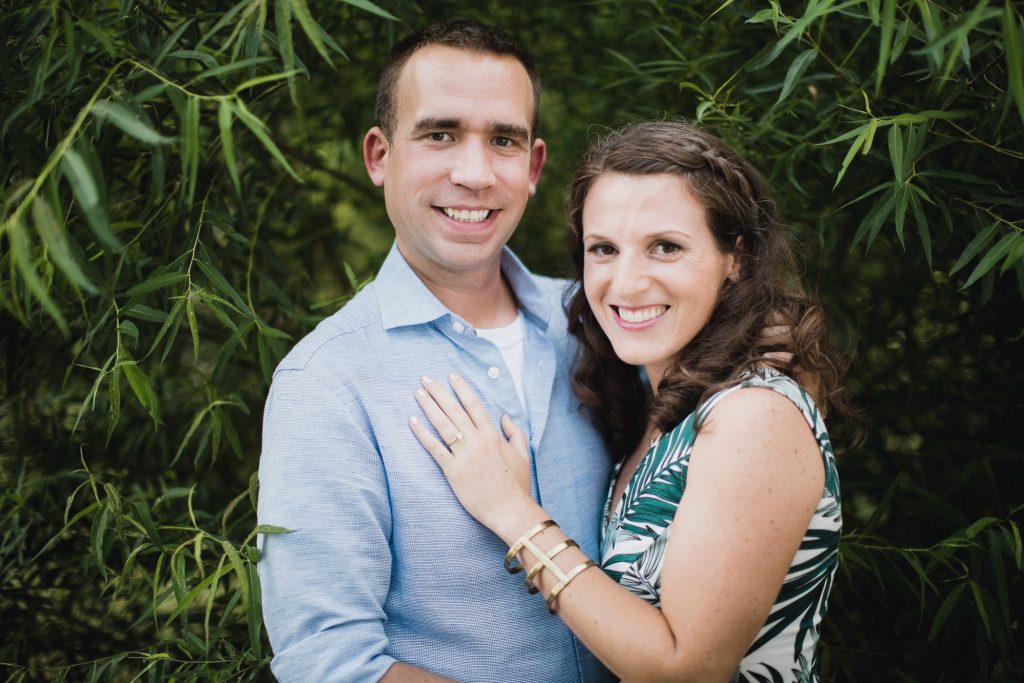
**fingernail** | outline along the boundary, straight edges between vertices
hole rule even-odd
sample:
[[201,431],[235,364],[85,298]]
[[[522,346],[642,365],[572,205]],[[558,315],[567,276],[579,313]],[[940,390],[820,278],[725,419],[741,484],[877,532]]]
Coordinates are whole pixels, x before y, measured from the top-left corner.
[[426,397],[427,395],[426,391],[421,388],[416,390],[416,395],[420,397]]
[[428,383],[433,382],[433,378],[428,375],[424,375],[422,378],[423,383]]
[[419,423],[419,420],[415,417],[410,417],[409,420],[410,424],[415,425]]
[[459,375],[458,375],[454,373],[450,373],[448,377],[449,377],[449,381],[453,381],[452,382],[456,381],[460,379]]

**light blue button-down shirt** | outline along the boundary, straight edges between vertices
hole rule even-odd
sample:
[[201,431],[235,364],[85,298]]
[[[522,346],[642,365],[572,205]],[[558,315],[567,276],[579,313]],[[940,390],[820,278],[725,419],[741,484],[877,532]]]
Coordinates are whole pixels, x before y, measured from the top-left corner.
[[495,420],[505,412],[527,430],[534,461],[534,496],[589,557],[597,557],[598,529],[611,465],[598,435],[579,410],[568,381],[573,352],[561,303],[565,282],[531,275],[507,249],[501,267],[515,294],[526,323],[524,386],[529,416],[525,415],[499,349],[432,296],[394,246],[374,282],[297,344],[277,368],[265,410],[258,513],[259,522],[295,530],[289,534],[260,537],[264,618],[275,655],[271,669],[281,682],[377,681],[396,660],[461,681],[548,683],[604,681],[608,675],[539,597],[526,593],[520,575],[509,575],[501,565],[507,546],[463,510],[434,461],[415,440],[406,421],[420,411],[412,397],[424,373],[441,379],[454,370],[468,379]]

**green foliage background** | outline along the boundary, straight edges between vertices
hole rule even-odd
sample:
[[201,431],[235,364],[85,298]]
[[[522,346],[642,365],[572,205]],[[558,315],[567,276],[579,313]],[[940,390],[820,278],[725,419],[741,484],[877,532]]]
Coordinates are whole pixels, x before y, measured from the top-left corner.
[[373,276],[393,238],[380,195],[361,170],[360,137],[371,124],[376,74],[394,38],[434,20],[469,17],[503,25],[536,53],[546,80],[541,129],[551,151],[544,180],[511,244],[538,272],[564,273],[562,200],[573,162],[592,135],[633,118],[685,115],[714,129],[764,169],[804,251],[805,281],[844,319],[860,353],[852,384],[869,417],[867,441],[841,458],[846,533],[821,655],[824,681],[1021,681],[1024,677],[1021,516],[1024,463],[1020,436],[1024,275],[1024,70],[1022,9],[1017,3],[913,0],[518,3],[391,0],[309,3],[304,0],[97,2],[9,0],[0,4],[0,317],[3,339],[0,411],[0,666],[8,680],[268,680],[270,650],[262,630],[254,542],[261,408],[273,367],[287,348]]

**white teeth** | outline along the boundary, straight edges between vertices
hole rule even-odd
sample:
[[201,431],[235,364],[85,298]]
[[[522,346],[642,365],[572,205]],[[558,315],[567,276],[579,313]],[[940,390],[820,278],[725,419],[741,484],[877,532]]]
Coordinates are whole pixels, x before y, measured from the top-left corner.
[[480,222],[486,219],[490,215],[490,210],[485,209],[481,210],[462,210],[449,208],[445,207],[444,212],[451,218],[463,222]]
[[618,307],[618,314],[625,322],[632,323],[640,323],[649,321],[662,315],[666,312],[668,306],[661,305],[637,309],[629,309],[622,307]]

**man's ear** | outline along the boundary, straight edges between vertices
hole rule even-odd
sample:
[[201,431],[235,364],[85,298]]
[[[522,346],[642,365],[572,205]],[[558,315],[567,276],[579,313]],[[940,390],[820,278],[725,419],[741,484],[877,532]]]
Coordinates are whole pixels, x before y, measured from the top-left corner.
[[537,185],[544,165],[546,160],[546,144],[542,139],[538,138],[534,140],[531,148],[530,165],[530,172],[529,197],[535,194]]
[[369,176],[376,186],[383,186],[386,175],[388,156],[390,145],[386,136],[379,126],[375,126],[366,133],[363,143],[363,161]]
[[742,269],[741,265],[744,257],[744,243],[742,235],[737,237],[734,249],[731,254],[732,260],[727,273],[727,279],[735,283],[740,279]]

